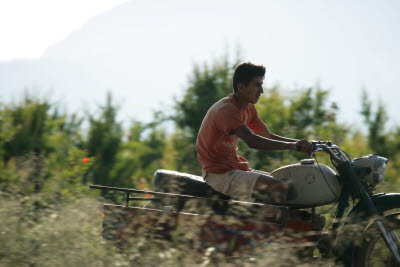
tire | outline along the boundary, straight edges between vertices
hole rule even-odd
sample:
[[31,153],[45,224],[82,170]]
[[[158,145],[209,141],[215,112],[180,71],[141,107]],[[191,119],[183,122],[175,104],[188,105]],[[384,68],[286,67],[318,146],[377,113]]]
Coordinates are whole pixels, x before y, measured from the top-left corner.
[[[365,230],[358,247],[356,245],[353,250],[353,266],[359,267],[382,266],[400,266],[396,261],[390,250],[387,246],[380,232],[376,223],[371,223]],[[382,220],[384,225],[388,232],[394,231],[400,238],[400,212],[390,214],[390,210]],[[398,248],[400,251],[400,243],[397,243]]]

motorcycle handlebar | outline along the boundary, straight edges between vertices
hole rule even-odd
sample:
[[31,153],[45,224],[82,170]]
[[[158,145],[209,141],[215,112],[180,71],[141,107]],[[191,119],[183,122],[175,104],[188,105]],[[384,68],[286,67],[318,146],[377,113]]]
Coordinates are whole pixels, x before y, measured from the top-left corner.
[[315,152],[317,152],[325,150],[327,148],[333,148],[332,146],[332,142],[330,141],[312,141],[313,149],[311,149]]
[[[323,141],[317,140],[319,141],[311,141],[312,146],[312,150],[313,152],[317,152],[323,150],[325,148],[331,147],[332,146],[332,142],[330,141]],[[302,150],[302,146],[298,145],[296,147],[296,151],[300,151]]]
[[347,155],[347,157],[343,154],[341,149],[336,145],[332,144],[332,142],[330,141],[320,142],[322,141],[314,141],[313,143],[312,141],[313,147],[313,152],[325,152],[327,153],[337,161],[343,161],[350,160],[350,159]]
[[[319,141],[311,141],[312,147],[312,152],[315,152],[326,151],[330,149],[337,149],[339,148],[335,145],[334,144],[333,146],[331,141],[323,141],[317,140]],[[301,151],[302,149],[302,147],[298,145],[296,147],[296,151]]]

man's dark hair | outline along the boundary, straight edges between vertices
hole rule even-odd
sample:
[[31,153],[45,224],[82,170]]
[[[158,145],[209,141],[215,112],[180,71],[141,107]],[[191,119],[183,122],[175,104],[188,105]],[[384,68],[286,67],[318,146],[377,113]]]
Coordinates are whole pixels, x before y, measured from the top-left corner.
[[256,65],[250,62],[246,62],[240,64],[236,66],[235,71],[233,77],[233,88],[234,92],[237,92],[237,84],[242,83],[246,86],[248,86],[249,82],[254,78],[252,77],[259,76],[264,77],[266,69],[263,65]]

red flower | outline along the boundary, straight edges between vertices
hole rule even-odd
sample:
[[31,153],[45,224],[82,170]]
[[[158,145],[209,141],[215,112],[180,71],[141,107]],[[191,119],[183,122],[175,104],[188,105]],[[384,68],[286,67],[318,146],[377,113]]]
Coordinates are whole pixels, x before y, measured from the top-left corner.
[[82,159],[83,164],[84,163],[88,163],[89,161],[89,157],[86,157]]
[[151,198],[153,196],[150,194],[146,194],[145,197],[147,198]]

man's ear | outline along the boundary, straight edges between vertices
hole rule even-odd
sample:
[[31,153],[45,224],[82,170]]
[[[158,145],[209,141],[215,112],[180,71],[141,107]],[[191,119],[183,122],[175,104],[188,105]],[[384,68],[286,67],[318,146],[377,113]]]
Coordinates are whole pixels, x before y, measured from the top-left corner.
[[245,89],[245,84],[243,83],[238,83],[237,86],[238,91],[241,91],[239,92],[243,91],[244,87]]

